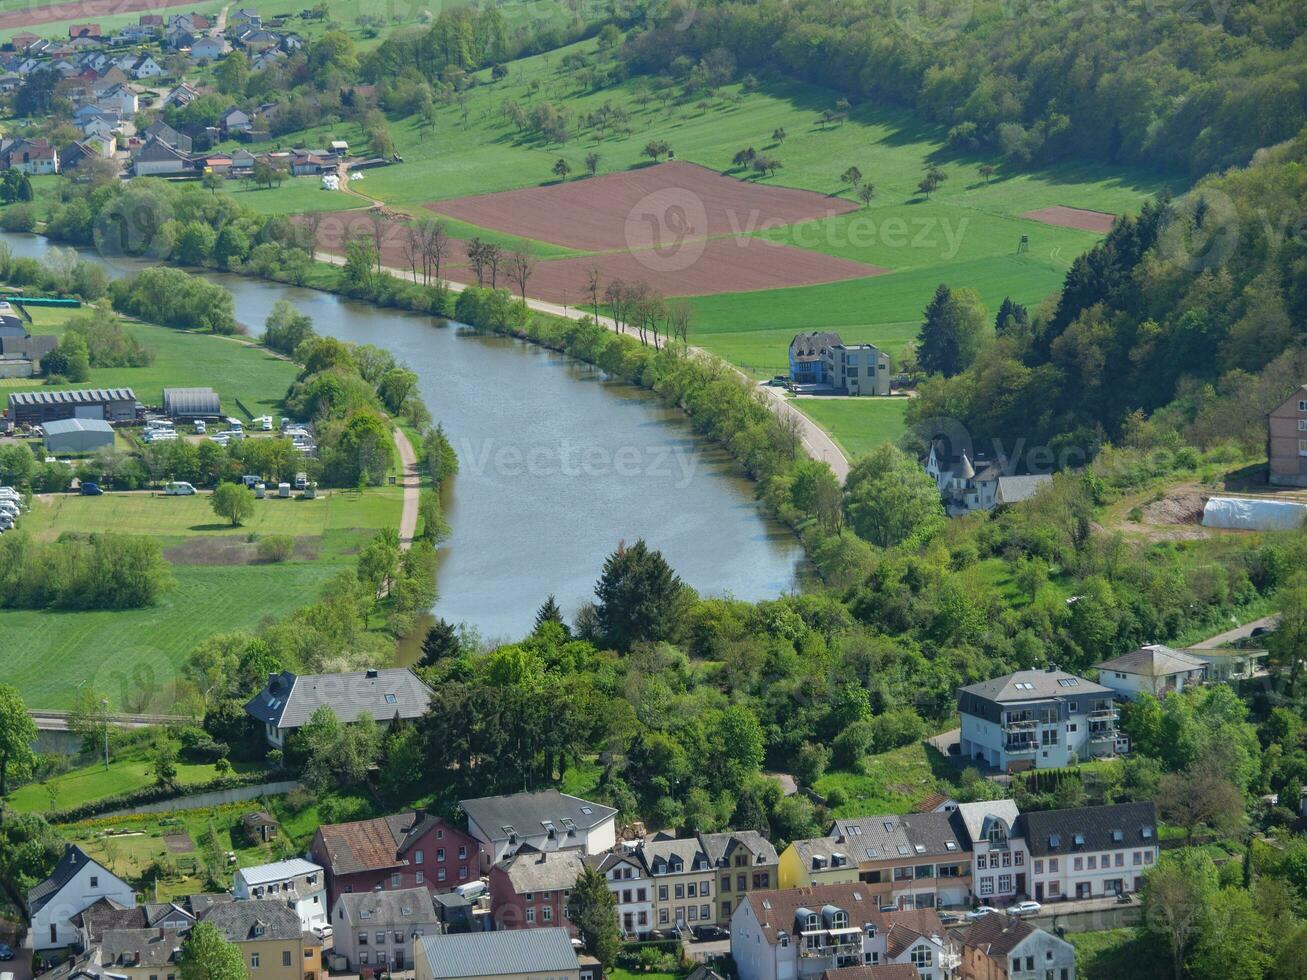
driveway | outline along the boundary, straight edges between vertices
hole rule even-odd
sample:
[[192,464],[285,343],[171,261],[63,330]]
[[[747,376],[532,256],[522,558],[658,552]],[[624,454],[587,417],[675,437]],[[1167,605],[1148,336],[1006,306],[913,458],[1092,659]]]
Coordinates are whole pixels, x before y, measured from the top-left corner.
[[1262,628],[1273,629],[1280,619],[1279,614],[1274,614],[1245,624],[1236,628],[1216,635],[1192,645],[1192,649],[1211,649],[1231,644],[1250,637],[1255,629]]

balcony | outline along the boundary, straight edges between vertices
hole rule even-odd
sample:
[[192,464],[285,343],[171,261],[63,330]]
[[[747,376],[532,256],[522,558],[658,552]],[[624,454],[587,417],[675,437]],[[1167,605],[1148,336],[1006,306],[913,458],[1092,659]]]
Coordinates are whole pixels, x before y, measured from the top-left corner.
[[1039,746],[1037,742],[1030,741],[1008,743],[1004,747],[1004,752],[1008,755],[1033,755],[1037,753]]
[[858,940],[812,946],[803,945],[800,949],[800,956],[806,958],[828,958],[840,956],[856,956],[861,958],[863,951],[860,929]]
[[1089,733],[1089,742],[1110,742],[1115,740],[1119,736],[1119,731],[1115,727],[1105,728],[1091,729]]
[[1038,725],[1038,721],[1034,718],[1008,718],[1003,725],[1004,732],[1012,732],[1035,731]]
[[1108,707],[1106,708],[1096,708],[1089,711],[1088,716],[1091,720],[1117,719],[1119,716],[1119,710],[1114,707]]

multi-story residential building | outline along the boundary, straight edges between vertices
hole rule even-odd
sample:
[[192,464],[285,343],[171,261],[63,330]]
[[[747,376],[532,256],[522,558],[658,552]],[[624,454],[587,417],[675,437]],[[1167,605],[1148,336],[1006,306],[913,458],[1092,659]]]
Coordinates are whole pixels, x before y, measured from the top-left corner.
[[415,940],[441,932],[441,923],[431,894],[426,888],[416,887],[392,891],[379,890],[363,893],[342,894],[335,903],[331,919],[333,931],[333,955],[344,957],[349,970],[357,971],[371,967],[381,970],[401,971],[412,968],[412,953]]
[[858,877],[881,908],[919,909],[966,904],[970,897],[971,867],[960,830],[950,812],[907,814],[836,820],[828,834],[856,865]]
[[329,911],[327,906],[326,875],[322,866],[297,858],[274,863],[239,869],[234,874],[233,891],[236,898],[242,900],[266,898],[285,902],[299,915],[303,929],[309,931],[328,924]]
[[1271,484],[1289,486],[1307,486],[1307,385],[1302,385],[1268,414],[1268,479]]
[[836,343],[823,348],[823,361],[824,381],[839,392],[850,396],[867,395],[889,396],[891,387],[889,356],[872,344],[850,344]]
[[76,943],[80,935],[76,920],[80,913],[99,902],[108,901],[122,908],[135,906],[135,894],[131,886],[117,877],[75,845],[67,845],[64,854],[48,878],[32,888],[27,894],[27,908],[30,925],[28,943],[37,951],[55,949]]
[[1160,851],[1156,828],[1156,812],[1153,802],[1144,802],[1027,813],[1021,815],[1018,827],[1030,856],[1034,900],[1042,902],[1067,898],[1080,899],[1141,891],[1144,873],[1155,865]]
[[653,883],[637,850],[628,850],[620,847],[606,854],[586,857],[585,862],[604,876],[615,899],[619,928],[625,937],[643,938],[653,930],[655,917],[653,897]]
[[851,848],[843,838],[823,837],[791,842],[779,856],[778,879],[780,889],[786,889],[816,885],[851,883],[859,880],[859,863],[851,855]]
[[310,675],[297,675],[289,671],[269,675],[265,688],[247,703],[246,712],[263,726],[268,744],[276,749],[284,747],[286,737],[308,723],[316,711],[325,707],[347,724],[368,716],[380,725],[414,721],[426,713],[434,692],[406,668],[379,669],[371,668],[360,671]]
[[797,334],[793,337],[789,349],[789,377],[794,384],[822,384],[826,381],[825,368],[825,352],[833,346],[843,344],[839,334],[831,331],[814,331]]
[[1134,700],[1144,693],[1160,698],[1171,692],[1181,692],[1187,687],[1202,683],[1206,669],[1206,662],[1187,653],[1159,644],[1148,644],[1121,656],[1104,661],[1096,665],[1099,672],[1099,683],[1111,689],[1117,697],[1123,700]]
[[160,927],[156,928],[108,929],[100,933],[94,942],[53,970],[42,974],[44,980],[159,980],[180,975],[179,960],[185,933]]
[[415,942],[414,959],[415,980],[581,980],[581,965],[566,930],[553,928],[535,930],[529,933],[515,932],[495,932],[425,936]]
[[460,801],[467,818],[468,833],[482,843],[482,865],[484,870],[506,859],[525,846],[543,852],[576,848],[584,854],[595,855],[608,851],[616,845],[615,809],[552,790]]
[[301,928],[299,916],[283,902],[264,898],[216,904],[200,915],[200,922],[212,923],[227,940],[236,944],[241,952],[250,980],[315,980],[320,971],[321,941]]
[[653,884],[654,908],[657,918],[656,927],[661,930],[693,927],[702,924],[713,924],[716,920],[714,878],[717,870],[697,837],[680,839],[644,841],[639,847],[639,852]]
[[489,875],[489,888],[492,916],[497,929],[530,929],[562,927],[575,931],[567,913],[567,898],[584,868],[584,854],[577,848],[547,852],[526,848],[493,866]]
[[779,859],[774,847],[767,839],[755,831],[726,832],[698,835],[698,839],[712,866],[716,869],[717,891],[714,920],[717,925],[724,926],[729,922],[735,907],[751,891],[775,889],[778,885],[779,871]]
[[1027,849],[1019,827],[1019,813],[1016,803],[1010,800],[999,800],[959,804],[954,818],[962,824],[963,844],[970,855],[974,896],[980,904],[997,905],[1006,904],[1027,893],[1030,868]]
[[962,958],[959,973],[964,980],[1076,980],[1075,949],[1071,944],[1014,916],[990,914],[976,921],[961,934]]
[[371,891],[378,887],[391,890],[423,885],[431,892],[444,892],[477,879],[479,875],[480,843],[437,816],[409,812],[368,820],[320,826],[310,847],[310,858],[327,870],[328,904],[332,908],[339,894]]
[[960,961],[960,954],[948,938],[936,911],[930,910],[884,912],[864,884],[854,883],[749,893],[736,909],[730,922],[732,956],[740,980],[817,980],[828,970],[906,962],[916,968],[920,980],[944,980]]
[[1023,670],[959,689],[958,707],[961,716],[960,745],[962,758],[978,761],[991,768],[1006,771],[1065,767],[1090,758],[1112,755],[1127,748],[1129,742],[1117,731],[1118,714],[1111,689],[1050,667],[1043,670]]

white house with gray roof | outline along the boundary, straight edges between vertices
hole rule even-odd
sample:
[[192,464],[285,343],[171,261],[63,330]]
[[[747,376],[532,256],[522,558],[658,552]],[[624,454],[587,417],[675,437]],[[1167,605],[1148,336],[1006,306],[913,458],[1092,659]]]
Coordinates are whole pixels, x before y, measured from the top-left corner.
[[972,870],[973,890],[978,903],[991,905],[1006,904],[1027,891],[1031,866],[1028,857],[1028,852],[1018,824],[1020,814],[1016,802],[1006,799],[958,804],[955,816],[962,826],[964,848],[969,851]]
[[325,873],[323,867],[303,859],[296,858],[287,860],[238,869],[234,875],[233,892],[237,900],[264,899],[284,900],[300,917],[302,928],[308,932],[327,924],[329,911],[327,907]]
[[481,842],[483,869],[503,861],[525,846],[544,852],[578,848],[585,854],[601,854],[616,845],[615,809],[551,789],[547,790],[465,800],[460,803],[467,818],[468,833]]
[[1182,692],[1186,687],[1201,683],[1206,672],[1206,662],[1185,652],[1159,644],[1147,644],[1121,656],[1097,664],[1100,683],[1111,689],[1122,699],[1135,700],[1145,693],[1160,698],[1171,692]]
[[435,693],[407,668],[383,669],[370,668],[363,671],[308,675],[297,675],[289,671],[270,675],[264,689],[246,704],[247,713],[264,725],[266,739],[273,747],[282,748],[289,733],[306,725],[318,708],[327,707],[343,722],[349,723],[369,716],[378,723],[387,724],[395,720],[412,721],[424,715]]
[[1112,755],[1127,750],[1128,742],[1119,732],[1113,690],[1050,666],[1043,670],[1023,670],[959,689],[958,705],[961,721],[959,738],[961,757],[1001,771],[1059,768],[1092,758]]
[[414,942],[414,980],[492,980],[579,980],[581,967],[567,930],[560,928],[423,936]]
[[89,856],[78,846],[70,844],[49,877],[28,891],[27,902],[30,925],[28,942],[32,949],[39,951],[61,948],[79,942],[80,932],[75,921],[82,911],[105,899],[127,909],[135,905],[135,893],[131,887]]
[[404,889],[341,894],[337,899],[331,917],[333,932],[333,954],[346,959],[348,969],[356,971],[370,967],[399,971],[412,968],[413,946],[424,936],[437,934],[442,930],[431,894],[424,886]]

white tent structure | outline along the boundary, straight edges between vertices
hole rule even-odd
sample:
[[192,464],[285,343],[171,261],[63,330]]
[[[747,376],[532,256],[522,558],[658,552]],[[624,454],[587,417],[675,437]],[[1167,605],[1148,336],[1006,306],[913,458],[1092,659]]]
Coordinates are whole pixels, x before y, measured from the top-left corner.
[[1302,527],[1307,516],[1307,505],[1285,501],[1246,498],[1212,497],[1206,502],[1201,525],[1211,528],[1268,531],[1275,530],[1293,530]]

